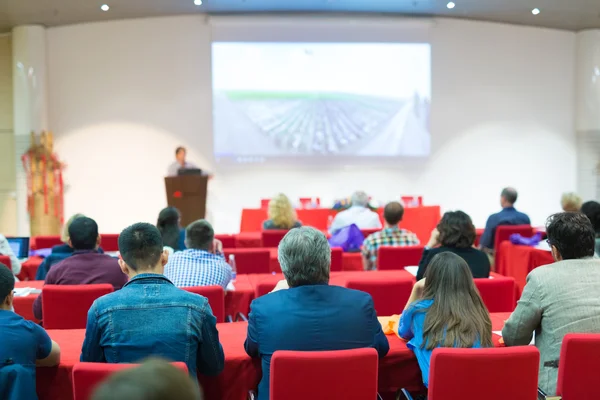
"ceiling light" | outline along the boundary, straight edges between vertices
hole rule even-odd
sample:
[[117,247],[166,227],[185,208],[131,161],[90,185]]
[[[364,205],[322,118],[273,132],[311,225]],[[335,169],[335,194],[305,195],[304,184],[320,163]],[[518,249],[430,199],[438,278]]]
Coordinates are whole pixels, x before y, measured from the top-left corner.
[[101,10],[106,12],[107,11],[111,8],[106,4],[104,4],[100,7],[101,9]]
[[531,12],[533,15],[537,15],[540,14],[540,10],[538,8],[534,8]]
[[202,0],[194,0],[194,4],[199,6],[202,5]]
[[452,2],[448,2],[447,4],[447,8],[449,9],[451,9],[455,8],[455,3],[451,1]]

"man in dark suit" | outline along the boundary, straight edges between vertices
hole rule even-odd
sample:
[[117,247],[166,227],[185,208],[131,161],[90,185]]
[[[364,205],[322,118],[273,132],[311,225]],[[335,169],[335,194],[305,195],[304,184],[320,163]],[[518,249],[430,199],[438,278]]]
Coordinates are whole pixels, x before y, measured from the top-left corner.
[[286,281],[279,284],[275,291],[252,302],[245,348],[250,357],[261,357],[263,376],[258,389],[258,400],[269,400],[270,360],[276,350],[314,351],[354,349],[364,347],[371,347],[377,350],[380,357],[384,357],[389,350],[389,344],[378,321],[371,296],[366,293],[336,286],[328,286],[331,258],[331,250],[324,234],[316,229],[308,227],[301,227],[289,231],[279,245],[278,258]]

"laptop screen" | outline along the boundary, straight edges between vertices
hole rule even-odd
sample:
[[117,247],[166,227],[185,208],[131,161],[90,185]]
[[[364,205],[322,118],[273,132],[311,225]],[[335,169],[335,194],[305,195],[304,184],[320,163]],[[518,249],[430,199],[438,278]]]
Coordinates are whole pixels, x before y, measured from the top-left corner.
[[12,250],[16,257],[20,259],[29,257],[29,245],[30,237],[13,237],[11,238],[7,238],[9,244]]

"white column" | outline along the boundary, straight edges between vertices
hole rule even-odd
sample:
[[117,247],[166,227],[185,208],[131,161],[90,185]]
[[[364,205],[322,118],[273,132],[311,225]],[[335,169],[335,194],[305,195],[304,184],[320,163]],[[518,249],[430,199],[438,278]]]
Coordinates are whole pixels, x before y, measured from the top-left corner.
[[595,199],[600,201],[600,30],[588,30],[577,33],[576,74],[576,110],[575,126],[577,135],[578,153],[578,191],[585,200]]
[[38,133],[43,130],[48,130],[46,57],[46,29],[42,26],[36,25],[17,26],[12,30],[13,78],[14,129],[15,137],[15,146],[17,165],[17,230],[20,235],[29,235],[30,231],[29,217],[27,211],[27,187],[26,176],[21,161],[21,155],[26,151],[30,144],[30,131]]

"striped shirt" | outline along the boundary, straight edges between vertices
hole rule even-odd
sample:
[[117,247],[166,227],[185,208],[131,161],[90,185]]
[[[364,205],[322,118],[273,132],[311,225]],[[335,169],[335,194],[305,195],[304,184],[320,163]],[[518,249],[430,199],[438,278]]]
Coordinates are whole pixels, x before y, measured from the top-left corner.
[[414,246],[420,244],[419,240],[415,234],[407,230],[396,227],[391,228],[386,228],[378,232],[376,232],[370,235],[364,240],[362,252],[369,262],[371,268],[374,269],[376,264],[377,255],[379,247],[384,246]]
[[183,251],[177,252],[170,256],[164,270],[164,274],[175,286],[180,287],[207,286],[217,285],[226,288],[232,277],[232,270],[221,253],[213,254],[203,250],[193,249],[188,249]]

